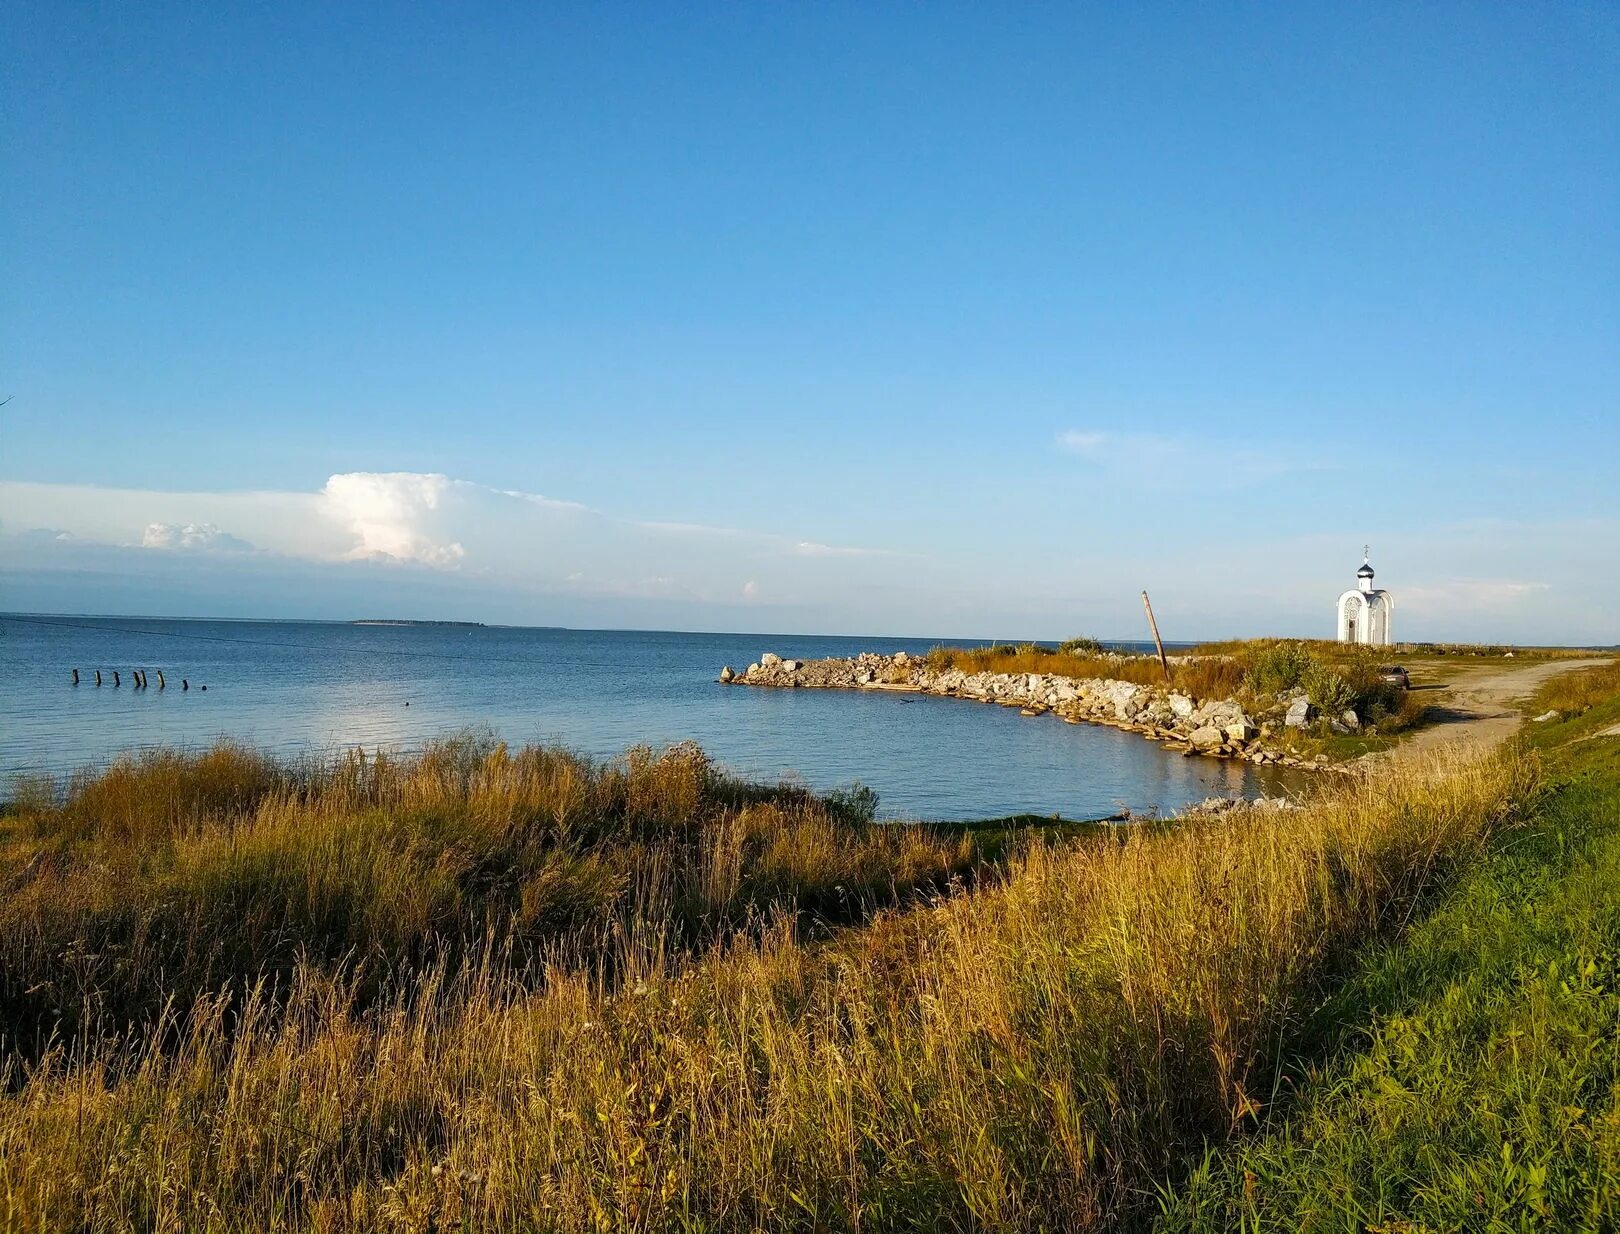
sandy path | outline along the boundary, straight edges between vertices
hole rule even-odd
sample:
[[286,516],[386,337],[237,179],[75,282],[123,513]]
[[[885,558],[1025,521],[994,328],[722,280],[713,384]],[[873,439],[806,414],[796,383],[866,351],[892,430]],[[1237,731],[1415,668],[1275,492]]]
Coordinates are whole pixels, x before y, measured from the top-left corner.
[[1380,757],[1406,757],[1443,746],[1461,743],[1476,745],[1493,744],[1510,736],[1524,719],[1517,706],[1549,678],[1573,670],[1607,662],[1603,659],[1571,659],[1532,662],[1506,669],[1496,666],[1464,670],[1458,677],[1427,694],[1430,704],[1440,715]]

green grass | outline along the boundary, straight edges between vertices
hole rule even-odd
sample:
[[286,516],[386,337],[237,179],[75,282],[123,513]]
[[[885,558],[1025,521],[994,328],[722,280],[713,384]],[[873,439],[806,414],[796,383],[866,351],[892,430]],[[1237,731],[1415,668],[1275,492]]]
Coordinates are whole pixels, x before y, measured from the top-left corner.
[[1370,948],[1354,976],[1315,1016],[1316,1064],[1300,1065],[1279,1085],[1270,1130],[1236,1148],[1211,1154],[1189,1180],[1168,1192],[1161,1228],[1166,1231],[1285,1230],[1294,1231],[1602,1230],[1620,1228],[1620,741],[1567,741],[1603,718],[1620,715],[1620,700],[1609,698],[1590,722],[1544,725],[1532,739],[1548,752],[1548,783],[1528,824],[1502,838],[1484,863],[1463,879],[1435,911],[1398,941]]

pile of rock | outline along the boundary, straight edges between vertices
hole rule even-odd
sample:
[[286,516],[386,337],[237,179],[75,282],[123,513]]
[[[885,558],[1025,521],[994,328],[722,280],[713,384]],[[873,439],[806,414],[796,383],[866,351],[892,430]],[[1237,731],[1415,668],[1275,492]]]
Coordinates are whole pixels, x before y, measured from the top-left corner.
[[[1278,698],[1286,707],[1283,721],[1286,726],[1303,730],[1312,728],[1321,716],[1317,709],[1308,699],[1302,689],[1295,688],[1281,693]],[[1335,715],[1326,716],[1328,730],[1337,735],[1346,735],[1361,732],[1362,722],[1354,708],[1348,708]]]
[[850,658],[798,661],[767,653],[740,673],[727,666],[718,677],[722,683],[784,688],[886,689],[962,698],[1015,707],[1028,716],[1051,713],[1071,723],[1092,722],[1137,732],[1182,753],[1244,759],[1253,763],[1308,767],[1327,763],[1324,755],[1307,761],[1266,747],[1264,740],[1271,731],[1269,724],[1257,724],[1234,699],[1199,700],[1172,690],[1105,678],[1076,679],[1052,674],[976,672],[933,668],[924,659],[901,652],[890,655],[866,653]]

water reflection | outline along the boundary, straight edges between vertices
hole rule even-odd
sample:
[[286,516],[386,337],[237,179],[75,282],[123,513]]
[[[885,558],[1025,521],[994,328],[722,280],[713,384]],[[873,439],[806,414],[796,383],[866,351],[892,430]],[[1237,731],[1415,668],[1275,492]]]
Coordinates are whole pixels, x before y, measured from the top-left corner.
[[[712,680],[721,664],[745,665],[768,649],[809,657],[869,650],[925,652],[933,641],[732,635],[239,622],[87,621],[65,629],[0,619],[0,679],[11,684],[0,724],[0,773],[59,771],[147,746],[201,746],[226,736],[290,756],[357,745],[407,747],[471,726],[488,728],[512,743],[552,741],[604,758],[635,744],[696,740],[728,767],[754,778],[794,777],[818,789],[862,782],[878,790],[885,815],[963,820],[1026,812],[1080,817],[1167,812],[1204,797],[1276,791],[1279,775],[1247,764],[1175,756],[1132,734],[965,701],[882,694],[721,687]],[[124,687],[70,686],[69,669],[123,667]],[[165,669],[169,688],[131,689],[127,668]]]

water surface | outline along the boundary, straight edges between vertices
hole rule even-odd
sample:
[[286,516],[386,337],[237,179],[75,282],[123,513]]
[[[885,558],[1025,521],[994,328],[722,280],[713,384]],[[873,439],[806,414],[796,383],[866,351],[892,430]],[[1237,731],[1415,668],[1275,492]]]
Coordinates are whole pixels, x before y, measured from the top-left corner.
[[[862,782],[878,791],[884,816],[958,820],[1033,812],[1085,819],[1121,810],[1166,812],[1213,794],[1251,794],[1276,787],[1276,776],[1242,763],[1183,758],[1131,734],[964,701],[882,693],[723,687],[713,680],[723,663],[742,668],[768,650],[805,659],[870,651],[923,653],[940,640],[568,630],[502,627],[0,616],[0,777],[67,771],[148,746],[200,747],[228,737],[288,756],[354,746],[406,748],[471,726],[486,727],[511,743],[554,742],[597,757],[612,757],[634,744],[696,740],[726,767],[751,778],[795,778],[819,790]],[[148,670],[149,689],[131,688],[133,668]],[[114,668],[124,676],[122,688],[110,686]],[[93,686],[97,667],[108,684]]]

